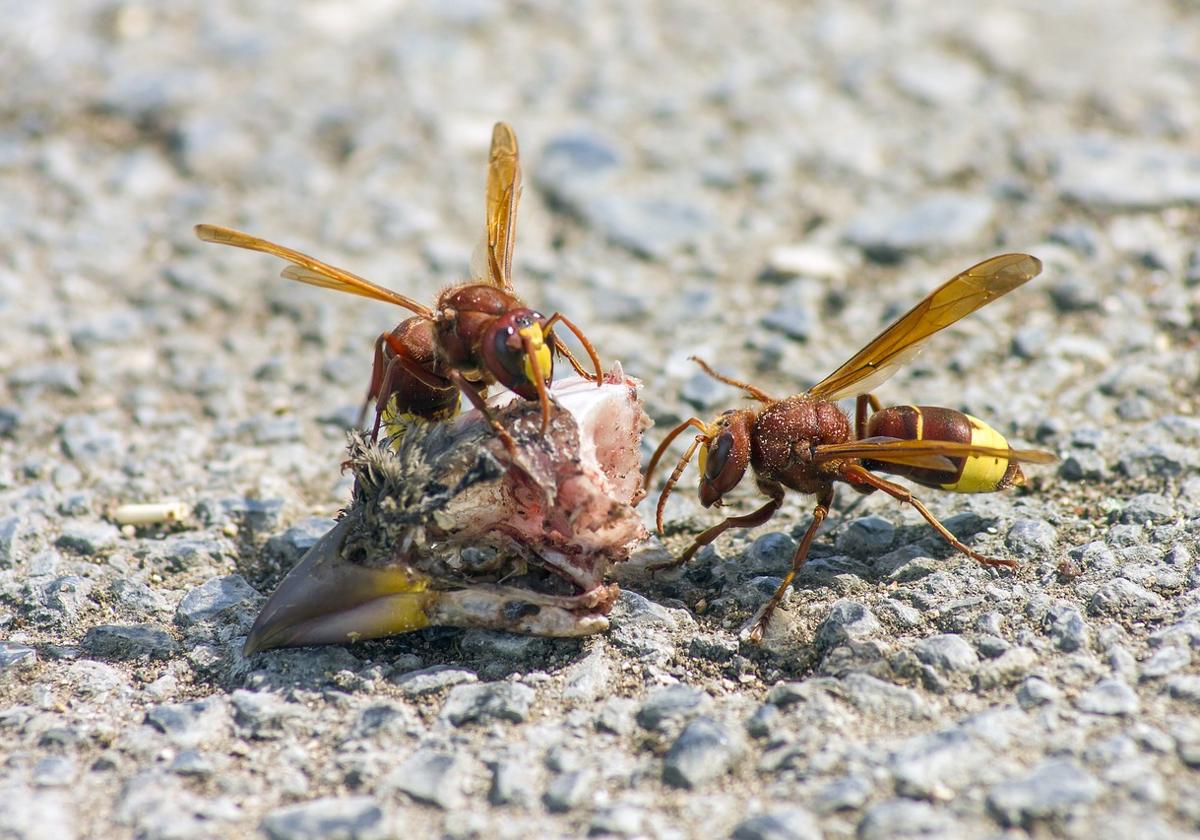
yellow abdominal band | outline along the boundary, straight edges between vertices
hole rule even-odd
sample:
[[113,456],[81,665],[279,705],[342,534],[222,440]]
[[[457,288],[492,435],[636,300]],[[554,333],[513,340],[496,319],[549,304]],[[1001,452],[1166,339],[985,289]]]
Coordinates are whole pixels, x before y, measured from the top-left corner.
[[[941,489],[963,493],[993,492],[998,489],[1008,469],[1009,463],[1008,459],[985,456],[971,456],[966,458],[958,480],[954,483],[941,485]],[[1008,450],[1009,445],[1006,439],[998,432],[982,420],[970,415],[966,415],[971,427],[971,445]]]

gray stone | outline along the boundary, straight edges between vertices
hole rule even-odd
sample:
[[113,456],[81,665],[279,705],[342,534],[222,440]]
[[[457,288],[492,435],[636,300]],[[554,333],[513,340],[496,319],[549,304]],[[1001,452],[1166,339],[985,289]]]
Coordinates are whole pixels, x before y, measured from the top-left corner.
[[281,739],[287,732],[290,724],[308,713],[306,708],[298,704],[289,702],[271,693],[237,689],[230,697],[234,710],[234,721],[249,737],[259,739]]
[[75,782],[77,775],[77,769],[73,762],[62,756],[52,755],[41,758],[32,769],[31,777],[34,784],[40,787],[50,787],[61,788],[70,786]]
[[120,541],[120,533],[116,527],[110,523],[99,521],[74,521],[65,525],[61,534],[56,541],[56,545],[86,556],[99,554],[115,546]]
[[709,412],[732,400],[736,392],[733,388],[712,378],[702,371],[696,371],[684,381],[680,388],[679,397],[698,410],[704,412]]
[[1122,678],[1127,682],[1136,682],[1138,678],[1138,672],[1137,661],[1129,651],[1122,644],[1112,643],[1106,652],[1107,661],[1115,676]]
[[1100,681],[1081,696],[1075,705],[1082,711],[1095,714],[1108,715],[1133,715],[1139,710],[1140,705],[1137,695],[1129,685],[1117,679],[1106,679]]
[[39,388],[70,396],[78,395],[81,387],[79,369],[77,365],[67,362],[47,362],[39,364],[27,364],[12,370],[8,381],[13,388]]
[[299,419],[293,415],[280,417],[272,415],[256,415],[243,423],[238,427],[239,434],[248,436],[256,446],[267,447],[302,441],[303,436]]
[[1039,677],[1028,677],[1020,686],[1017,693],[1017,699],[1022,708],[1029,709],[1057,702],[1061,696],[1061,692],[1050,683]]
[[895,539],[896,529],[892,522],[879,516],[865,516],[851,521],[837,538],[836,545],[838,551],[857,556],[874,556],[887,551],[892,545]]
[[1192,657],[1188,649],[1184,647],[1171,645],[1158,650],[1147,660],[1140,665],[1140,672],[1143,679],[1155,679],[1163,677],[1188,667],[1191,663]]
[[584,704],[593,702],[606,694],[613,675],[614,670],[604,647],[597,646],[587,657],[571,666],[566,673],[563,688],[563,699],[568,702]]
[[1058,649],[1068,652],[1086,649],[1090,643],[1090,628],[1078,608],[1069,602],[1061,601],[1050,607],[1042,621],[1043,628],[1053,641]]
[[[91,493],[67,493],[59,503],[58,510],[63,516],[83,516],[91,513]],[[54,470],[54,484],[60,486],[65,484],[70,485],[78,480],[77,476],[65,475],[65,473],[80,472],[69,464],[63,464],[59,468]]]
[[543,147],[538,167],[534,176],[536,183],[556,201],[569,204],[575,200],[575,192],[582,180],[586,185],[593,178],[611,173],[621,165],[620,155],[604,138],[590,133],[566,133],[555,136]]
[[434,750],[421,750],[405,761],[388,776],[387,782],[390,787],[405,793],[417,801],[434,805],[448,811],[461,807],[465,800],[462,785],[462,769],[455,755]]
[[179,652],[179,645],[163,628],[150,625],[101,625],[89,629],[81,643],[82,648],[90,655],[109,660],[129,660],[142,658],[155,659],[167,659]]
[[835,603],[829,614],[816,631],[814,641],[819,648],[828,649],[849,641],[860,641],[869,638],[882,630],[882,625],[866,605],[851,600],[841,600]]
[[1156,493],[1142,493],[1129,500],[1120,512],[1120,522],[1131,524],[1166,524],[1176,521],[1178,517],[1174,503],[1166,496]]
[[229,727],[229,715],[226,707],[213,698],[181,703],[152,706],[146,710],[145,722],[161,733],[167,735],[172,742],[182,748],[191,749],[207,745],[214,745],[227,736]]
[[214,834],[223,834],[224,823],[240,816],[238,807],[228,798],[203,798],[186,789],[181,778],[155,770],[147,770],[128,780],[122,789],[114,813],[117,823],[132,825],[132,836],[157,840],[186,840],[210,837]]
[[927,718],[930,714],[930,706],[919,693],[910,689],[888,683],[866,674],[852,672],[843,677],[840,682],[846,697],[859,710],[883,719],[904,720],[918,720]]
[[22,421],[21,415],[15,408],[9,407],[2,407],[0,410],[0,438],[13,438],[16,430]]
[[1018,646],[1010,649],[996,658],[983,663],[974,676],[976,687],[980,690],[987,690],[994,687],[1015,684],[1025,677],[1037,661],[1037,657],[1033,650],[1023,646]]
[[461,650],[469,656],[481,660],[488,665],[480,669],[486,673],[490,670],[487,666],[493,666],[503,674],[512,669],[510,664],[526,661],[532,661],[544,658],[550,644],[546,639],[537,637],[484,629],[471,629],[464,633],[459,645]]
[[1047,290],[1056,307],[1063,312],[1076,312],[1099,309],[1101,301],[1093,279],[1074,273],[1068,273],[1050,283]]
[[212,536],[187,534],[170,535],[159,544],[159,548],[170,569],[180,571],[192,569],[202,564],[206,565],[225,556],[233,553],[232,546],[223,540]]
[[230,521],[236,523],[240,529],[257,534],[272,534],[280,530],[283,524],[284,500],[277,498],[262,498],[230,497],[214,502],[206,500],[196,505],[195,513],[206,525],[218,525]]
[[409,707],[386,701],[380,701],[362,710],[359,714],[349,733],[350,739],[377,739],[388,735],[399,736],[404,734],[414,723],[413,715]]
[[1006,546],[1018,557],[1024,559],[1039,559],[1051,556],[1057,542],[1057,532],[1053,525],[1044,520],[1023,518],[1015,521],[1006,535]]
[[42,592],[42,600],[46,607],[55,612],[58,619],[64,621],[73,620],[84,608],[96,605],[90,596],[94,586],[91,580],[74,575],[69,575],[52,579],[45,586]]
[[913,649],[921,662],[945,673],[968,672],[974,669],[978,663],[978,657],[971,645],[959,635],[945,634],[928,637],[919,641]]
[[1200,676],[1194,675],[1177,675],[1167,679],[1167,690],[1173,698],[1187,701],[1200,708]]
[[69,840],[79,836],[77,826],[80,821],[77,817],[78,807],[72,791],[39,790],[15,783],[9,783],[0,788],[0,792],[3,796],[4,807],[0,809],[0,829],[6,838],[17,840]]
[[595,789],[592,774],[586,770],[573,770],[557,774],[550,782],[543,796],[543,802],[551,813],[566,813],[583,805],[591,796]]
[[31,666],[38,661],[37,652],[34,648],[24,645],[0,640],[0,674],[18,668]]
[[703,691],[684,684],[676,684],[659,690],[650,695],[642,704],[636,714],[637,723],[644,728],[650,730],[661,730],[670,723],[690,719],[706,711],[712,704],[711,698]]
[[846,776],[832,781],[817,788],[812,795],[812,805],[820,814],[856,810],[862,807],[869,799],[873,789],[872,784],[866,778],[859,776]]
[[1051,759],[1044,762],[1023,778],[994,785],[988,793],[987,803],[995,817],[1006,826],[1027,825],[1033,821],[1067,816],[1075,810],[1091,803],[1101,795],[1103,788],[1100,782],[1071,759]]
[[136,616],[141,618],[156,617],[171,610],[170,604],[160,592],[136,580],[123,577],[113,581],[107,589],[114,605],[123,614]]
[[912,606],[893,599],[886,599],[876,607],[880,613],[902,628],[916,628],[922,624],[923,616],[921,611]]
[[594,724],[597,731],[617,735],[627,735],[633,731],[635,724],[635,710],[636,702],[630,698],[616,697],[611,697],[603,701],[595,717]]
[[184,628],[190,628],[203,623],[243,622],[250,617],[250,611],[262,597],[238,574],[213,578],[188,592],[179,604],[175,616],[175,623]]
[[624,803],[618,803],[611,806],[599,809],[593,816],[588,829],[589,836],[613,836],[630,838],[647,836],[647,811],[635,805]]
[[526,761],[506,760],[495,762],[492,767],[492,779],[487,800],[494,805],[515,805],[527,808],[536,798],[537,777],[532,765]]
[[820,840],[824,836],[817,821],[812,814],[801,808],[790,808],[748,818],[735,827],[732,834],[733,840]]
[[436,665],[403,673],[392,680],[403,695],[410,698],[416,698],[439,691],[445,688],[476,682],[478,678],[474,672],[448,665]]
[[756,537],[745,555],[744,562],[738,564],[739,571],[743,570],[749,574],[781,574],[790,569],[797,544],[788,534],[781,532],[768,532]]
[[975,644],[977,649],[982,656],[989,659],[993,659],[1001,655],[1011,648],[1011,644],[999,636],[988,634],[982,634],[976,638]]
[[456,686],[452,688],[439,716],[456,726],[472,722],[484,722],[492,720],[505,720],[520,723],[527,718],[530,706],[536,695],[534,689],[518,683],[494,682]]
[[782,723],[782,717],[779,707],[770,703],[766,703],[761,706],[746,720],[745,727],[748,734],[755,738],[768,738]]
[[687,619],[686,613],[680,610],[673,610],[651,601],[645,597],[629,590],[622,590],[614,607],[614,615],[619,615],[621,619],[620,624],[642,634],[652,627],[661,627],[671,630],[677,629],[681,618]]
[[342,798],[326,797],[280,808],[270,812],[262,820],[261,829],[272,840],[368,840],[387,837],[389,833],[384,822],[382,810],[373,798],[364,796]]
[[946,835],[951,832],[952,824],[948,815],[939,811],[928,803],[905,799],[890,799],[870,807],[859,823],[857,831],[858,840],[892,840],[896,838],[910,838]]
[[1093,595],[1089,603],[1089,607],[1092,613],[1134,619],[1144,619],[1158,614],[1164,602],[1160,596],[1124,578],[1117,578],[1102,585]]
[[1101,454],[1092,450],[1077,450],[1066,455],[1059,469],[1059,476],[1068,481],[1098,481],[1104,478],[1107,472],[1107,463]]
[[669,749],[664,759],[663,780],[671,786],[690,789],[698,787],[727,773],[745,754],[745,745],[739,733],[728,729],[716,720],[706,717],[699,717],[688,723]]
[[740,643],[736,638],[722,635],[708,635],[704,636],[695,636],[688,641],[688,654],[696,658],[723,664],[730,664],[738,654],[740,649]]
[[947,248],[968,243],[978,237],[990,223],[994,212],[993,201],[979,195],[942,193],[932,195],[915,203],[905,203],[877,210],[865,211],[853,220],[845,233],[846,240],[857,247],[874,260],[881,262],[894,262],[907,253]]
[[650,195],[640,196],[625,193],[607,193],[594,195],[582,207],[584,218],[615,244],[640,257],[652,260],[661,260],[684,246],[695,243],[713,224],[710,215],[697,204],[681,196]]
[[216,770],[216,766],[210,755],[193,750],[184,750],[176,755],[169,768],[176,775],[204,780],[212,777]]
[[1082,256],[1093,257],[1097,254],[1100,248],[1100,236],[1095,227],[1087,223],[1073,222],[1066,222],[1055,227],[1050,233],[1048,238],[1052,242],[1064,245]]
[[789,304],[772,308],[760,321],[761,325],[766,329],[779,333],[794,341],[805,342],[810,338],[813,332],[816,320],[814,315],[808,307],[802,304]]
[[86,414],[67,417],[62,423],[59,431],[64,452],[76,463],[91,465],[107,463],[129,450],[128,441],[98,417]]
[[0,517],[0,569],[11,568],[21,559],[21,542],[27,527],[25,518],[19,515]]
[[1153,209],[1178,203],[1200,203],[1200,156],[1159,143],[1100,134],[1081,134],[1060,144],[1054,153],[1055,166],[1052,175],[1053,182],[1064,198],[1102,209]]
[[952,798],[955,791],[977,781],[980,770],[992,759],[987,750],[960,731],[952,730],[915,737],[900,748],[890,761],[890,767],[898,793],[910,797],[936,800]]
[[314,517],[300,521],[282,533],[269,538],[264,547],[264,554],[282,569],[289,569],[332,527],[332,523],[328,518]]

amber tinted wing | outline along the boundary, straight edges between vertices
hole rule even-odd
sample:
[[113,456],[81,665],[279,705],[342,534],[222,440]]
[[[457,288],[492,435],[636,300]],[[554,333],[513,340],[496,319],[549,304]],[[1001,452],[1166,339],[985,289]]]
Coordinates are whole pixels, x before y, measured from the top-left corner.
[[812,396],[830,400],[866,393],[882,383],[917,353],[927,338],[1040,274],[1042,264],[1037,258],[1023,254],[1005,254],[988,259],[959,274],[937,289],[880,334],[848,361],[807,392]]
[[494,127],[489,160],[486,194],[486,244],[489,282],[510,293],[514,293],[511,278],[511,271],[517,209],[521,190],[521,174],[517,141],[513,129],[507,123],[499,122]]
[[431,309],[405,296],[372,283],[347,271],[334,267],[302,253],[233,229],[201,223],[194,228],[200,240],[266,253],[282,258],[292,264],[280,272],[285,278],[309,284],[396,304],[424,317],[432,317],[433,313]]
[[978,456],[1004,459],[1018,463],[1048,464],[1057,462],[1057,456],[1047,451],[988,447],[962,443],[928,440],[900,440],[892,438],[870,438],[841,444],[829,444],[816,447],[812,457],[816,463],[844,458],[868,459],[895,464],[949,471],[955,466],[946,459]]

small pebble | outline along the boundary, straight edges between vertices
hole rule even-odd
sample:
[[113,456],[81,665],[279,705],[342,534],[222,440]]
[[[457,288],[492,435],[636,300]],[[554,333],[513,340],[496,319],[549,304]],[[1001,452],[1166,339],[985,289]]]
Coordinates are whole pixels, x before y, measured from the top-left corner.
[[519,723],[527,718],[530,706],[536,694],[534,689],[518,683],[499,682],[458,685],[452,688],[439,715],[457,727],[466,723],[504,720]]
[[663,779],[670,786],[690,789],[698,787],[725,774],[745,753],[745,745],[737,732],[728,729],[715,720],[707,717],[699,717],[688,723],[669,749],[664,760]]
[[1095,714],[1114,716],[1136,714],[1141,706],[1137,695],[1131,687],[1122,681],[1113,678],[1101,681],[1086,691],[1079,699],[1076,705],[1082,711]]

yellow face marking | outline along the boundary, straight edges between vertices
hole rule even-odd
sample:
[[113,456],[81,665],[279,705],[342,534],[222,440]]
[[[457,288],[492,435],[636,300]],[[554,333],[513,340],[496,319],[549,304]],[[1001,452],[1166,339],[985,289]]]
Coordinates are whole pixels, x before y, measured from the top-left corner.
[[[549,381],[552,370],[552,361],[550,347],[545,342],[543,333],[539,324],[535,324],[518,331],[522,338],[527,340],[532,351],[537,356],[538,366],[544,381]],[[527,355],[524,360],[524,371],[526,378],[529,382],[536,382],[536,377],[531,357]]]
[[704,434],[705,440],[700,448],[698,458],[698,464],[701,476],[705,476],[709,449],[713,440],[726,428],[726,425],[719,420],[706,425]]
[[[992,492],[999,489],[1007,471],[1009,463],[1007,458],[972,456],[965,460],[959,479],[955,483],[941,485],[942,489],[955,492],[966,493]],[[987,423],[971,415],[966,415],[971,427],[971,445],[1008,449],[1009,445],[1006,439]]]

